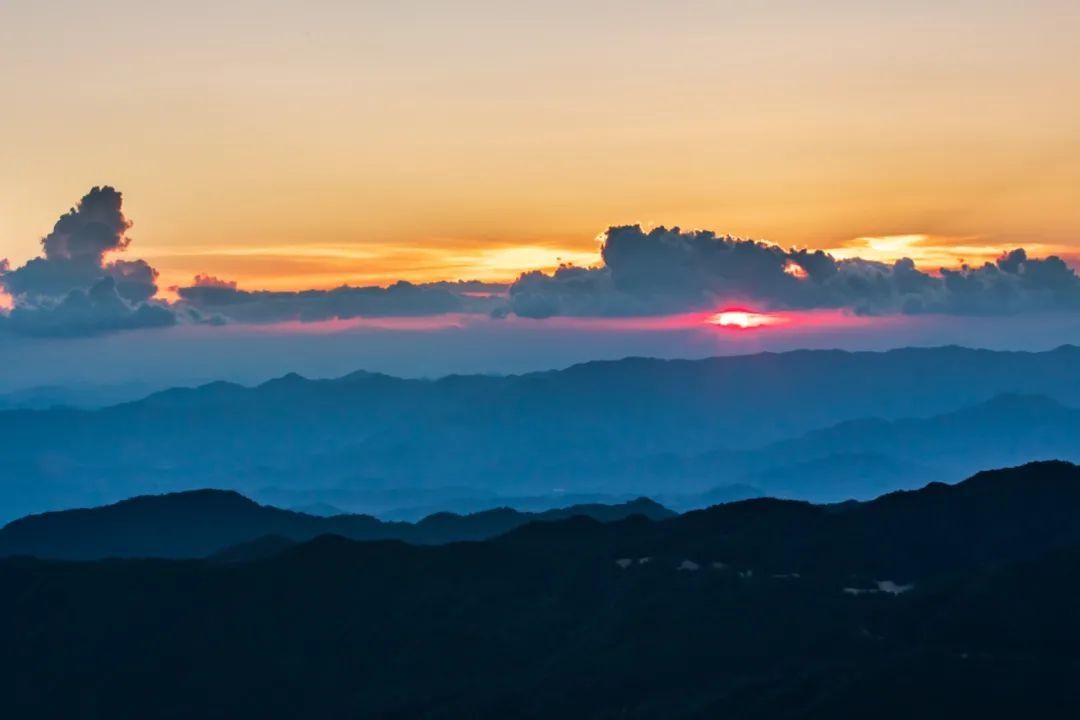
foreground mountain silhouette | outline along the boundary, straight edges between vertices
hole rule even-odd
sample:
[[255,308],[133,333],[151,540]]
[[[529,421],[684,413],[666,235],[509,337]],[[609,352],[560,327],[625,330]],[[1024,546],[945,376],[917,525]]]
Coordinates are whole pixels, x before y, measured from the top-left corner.
[[549,523],[532,523],[487,541],[422,547],[393,541],[360,542],[327,535],[250,562],[139,560],[72,563],[13,558],[0,561],[0,707],[5,717],[212,718],[252,717],[837,718],[1073,717],[1080,708],[1075,650],[1080,636],[1080,467],[1049,461],[975,476],[955,486],[935,485],[866,502],[827,507],[774,499],[738,502],[655,522],[637,515],[608,523],[580,516]]
[[44,558],[76,560],[133,557],[187,558],[204,557],[234,546],[274,535],[281,541],[301,542],[329,533],[356,540],[379,540],[394,539],[419,544],[434,544],[490,538],[530,522],[549,522],[579,515],[610,522],[637,514],[659,520],[675,514],[646,498],[618,505],[577,505],[534,514],[503,508],[466,515],[439,512],[416,523],[384,522],[369,516],[348,514],[324,517],[260,505],[232,491],[202,490],[154,496],[141,496],[103,507],[46,513],[23,518],[0,528],[0,555],[26,555]]
[[[136,495],[209,487],[232,489],[256,499],[287,507],[325,503],[375,515],[396,508],[438,506],[448,487],[481,497],[546,495],[556,488],[571,494],[624,496],[692,495],[730,484],[751,485],[770,495],[800,489],[788,480],[818,472],[809,500],[868,498],[919,479],[958,480],[980,468],[1069,455],[1038,453],[1040,433],[1029,432],[1025,419],[1012,420],[1013,452],[981,457],[997,446],[978,445],[978,431],[955,423],[957,454],[945,457],[904,455],[904,445],[881,445],[852,457],[841,440],[833,445],[835,460],[819,471],[825,455],[805,452],[798,462],[769,447],[847,422],[921,420],[975,406],[1002,395],[1041,396],[1069,408],[1080,407],[1080,385],[1074,381],[1080,348],[1068,346],[1041,353],[994,352],[950,347],[883,352],[804,351],[687,361],[636,359],[588,363],[563,370],[505,377],[453,376],[435,380],[408,380],[361,372],[333,380],[308,380],[293,374],[250,388],[220,382],[193,389],[173,389],[133,402],[93,411],[62,409],[0,412],[0,457],[5,458],[0,507],[7,521],[33,512],[108,503]],[[379,498],[392,493],[389,506]]]

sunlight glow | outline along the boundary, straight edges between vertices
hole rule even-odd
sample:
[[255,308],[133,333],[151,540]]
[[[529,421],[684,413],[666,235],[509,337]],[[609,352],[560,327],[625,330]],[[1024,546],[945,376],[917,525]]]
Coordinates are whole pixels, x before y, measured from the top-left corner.
[[979,263],[992,260],[1003,253],[1002,246],[989,244],[983,245],[977,243],[977,237],[948,237],[923,234],[906,234],[871,237],[867,236],[855,238],[840,248],[831,249],[830,253],[839,259],[860,258],[879,262],[892,263],[902,258],[910,258],[924,271],[934,271],[940,267],[957,268],[966,263]]
[[467,240],[438,239],[413,243],[303,243],[253,246],[233,245],[152,246],[140,249],[139,255],[162,270],[158,285],[164,289],[160,296],[169,297],[167,287],[188,285],[195,274],[208,273],[239,282],[246,288],[264,290],[330,289],[344,284],[356,286],[388,285],[401,279],[416,283],[464,279],[509,283],[525,272],[536,270],[551,272],[564,263],[585,267],[598,265],[601,259],[596,249],[578,249],[557,244],[550,245],[530,244],[487,246]]
[[736,310],[732,309],[719,312],[709,317],[707,323],[720,327],[739,330],[749,330],[777,324],[782,322],[781,318],[766,314],[743,310]]
[[808,274],[804,268],[796,262],[789,260],[786,264],[783,270],[785,273],[799,279],[804,279],[808,277]]

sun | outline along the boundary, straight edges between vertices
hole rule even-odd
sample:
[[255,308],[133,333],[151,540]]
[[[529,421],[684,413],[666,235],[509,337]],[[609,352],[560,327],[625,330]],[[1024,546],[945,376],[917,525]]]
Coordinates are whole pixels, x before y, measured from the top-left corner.
[[773,315],[745,310],[737,310],[733,309],[721,311],[710,316],[706,322],[719,327],[742,330],[750,330],[776,324],[781,320]]

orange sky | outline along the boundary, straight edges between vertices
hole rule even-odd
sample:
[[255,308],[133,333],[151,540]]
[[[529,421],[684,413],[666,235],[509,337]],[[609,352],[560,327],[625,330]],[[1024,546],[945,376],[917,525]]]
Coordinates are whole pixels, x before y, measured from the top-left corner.
[[74,5],[53,0],[9,0],[0,6],[0,256],[23,263],[58,216],[95,184],[111,183],[125,193],[125,211],[133,221],[131,256],[145,257],[163,272],[162,286],[187,282],[200,271],[240,281],[242,287],[294,288],[452,278],[511,279],[519,270],[596,259],[597,234],[613,223],[667,224],[884,258],[907,254],[925,266],[991,257],[1007,246],[1068,253],[1080,245],[1080,4],[1060,0],[957,2],[618,2],[603,0],[532,2],[389,2],[195,1],[170,7],[127,0]]

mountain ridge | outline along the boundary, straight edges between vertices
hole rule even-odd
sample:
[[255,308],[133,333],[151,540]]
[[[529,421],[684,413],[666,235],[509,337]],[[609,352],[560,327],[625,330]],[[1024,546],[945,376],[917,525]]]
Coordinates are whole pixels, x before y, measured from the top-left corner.
[[1080,589],[1080,466],[1049,461],[979,474],[953,486],[936,484],[866,502],[833,507],[773,499],[743,501],[653,522],[639,515],[605,524],[581,515],[553,523],[533,523],[486,541],[423,546],[388,540],[361,542],[329,535],[248,557],[64,562],[0,557],[0,711],[12,718],[74,717],[90,703],[98,715],[111,718],[226,717],[421,717],[740,718],[804,720],[844,717],[909,718],[1072,716],[1080,707],[1073,650],[1080,639],[1080,612],[1072,600]]
[[937,346],[895,348],[883,351],[824,349],[804,349],[779,352],[771,351],[737,355],[714,356],[697,359],[661,358],[642,356],[629,356],[615,360],[595,360],[575,363],[563,368],[514,374],[450,374],[434,378],[405,378],[382,372],[358,370],[331,378],[308,378],[294,371],[253,384],[218,380],[194,386],[169,388],[117,405],[133,405],[178,395],[190,396],[204,391],[210,393],[243,391],[256,392],[297,385],[320,386],[345,385],[358,382],[390,382],[425,385],[453,384],[468,380],[512,381],[517,380],[543,380],[563,374],[592,376],[599,371],[628,367],[693,368],[706,368],[779,358],[842,359],[884,357],[918,357],[928,353],[954,353],[988,357],[1024,357],[1072,354],[1080,361],[1080,346],[1064,344],[1046,351],[988,350],[951,344]]
[[382,521],[369,515],[350,514],[322,517],[260,504],[232,490],[205,489],[131,498],[103,507],[48,512],[24,517],[0,527],[0,555],[28,555],[51,559],[88,560],[112,557],[149,557],[182,558],[204,557],[269,536],[278,536],[298,543],[327,533],[360,540],[396,539],[421,544],[432,544],[485,539],[529,522],[549,522],[581,513],[611,520],[635,514],[658,518],[672,515],[671,511],[645,498],[617,505],[580,505],[533,513],[501,508],[464,515],[440,512],[415,523]]
[[[722,485],[750,485],[770,494],[797,494],[818,501],[864,498],[920,480],[958,479],[985,465],[1008,465],[1043,457],[1074,459],[1072,438],[1049,431],[1043,439],[1001,410],[1004,443],[982,443],[976,430],[954,427],[967,438],[950,446],[936,439],[927,452],[896,456],[906,447],[878,442],[835,464],[836,488],[828,490],[828,467],[793,467],[827,455],[818,447],[777,445],[835,425],[872,416],[888,421],[937,417],[1004,394],[1043,395],[1068,407],[1080,406],[1080,388],[1074,379],[1080,348],[1064,347],[1045,353],[1007,353],[951,347],[870,353],[815,351],[738,356],[691,361],[637,359],[582,364],[563,370],[517,376],[450,376],[437,380],[409,380],[369,373],[332,380],[307,380],[293,375],[250,388],[225,383],[165,391],[144,400],[93,411],[0,411],[0,453],[6,464],[0,506],[10,518],[52,508],[102,504],[135,495],[205,487],[231,488],[260,500],[278,494],[291,506],[325,502],[368,515],[397,508],[438,506],[439,488],[465,488],[478,496],[635,495],[694,495]],[[367,497],[384,490],[398,492],[392,507]],[[842,439],[833,454],[856,452]],[[770,447],[771,457],[746,455]],[[715,464],[700,458],[717,453]],[[764,481],[746,474],[766,472]]]

